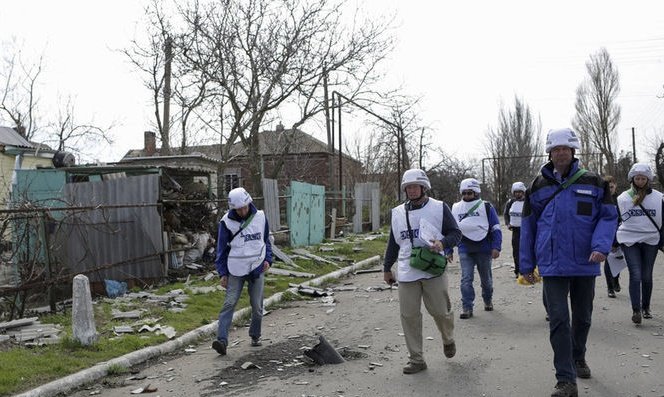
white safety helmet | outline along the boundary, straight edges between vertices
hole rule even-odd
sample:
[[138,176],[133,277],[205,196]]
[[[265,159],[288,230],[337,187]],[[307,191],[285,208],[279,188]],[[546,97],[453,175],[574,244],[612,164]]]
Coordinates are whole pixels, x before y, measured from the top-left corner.
[[238,209],[249,205],[253,201],[252,198],[244,188],[240,187],[231,190],[228,194],[228,204],[230,209]]
[[519,181],[512,184],[511,191],[513,193],[517,191],[521,191],[525,192],[526,190],[526,185],[522,182]]
[[462,180],[460,184],[459,191],[461,193],[466,190],[471,190],[478,194],[482,193],[481,192],[480,184],[478,180],[474,178],[468,178],[463,180]]
[[631,182],[635,176],[640,175],[647,177],[649,181],[653,182],[654,176],[652,170],[648,164],[644,163],[635,163],[631,168],[628,174],[628,178]]
[[415,184],[419,185],[423,187],[427,190],[431,190],[431,185],[428,177],[425,172],[421,169],[409,169],[404,172],[402,179],[401,186],[401,190],[404,191],[407,185]]
[[550,130],[547,135],[546,142],[546,153],[550,153],[553,148],[559,146],[563,146],[568,147],[574,149],[580,149],[580,142],[576,134],[572,129],[568,128],[564,128],[560,129]]

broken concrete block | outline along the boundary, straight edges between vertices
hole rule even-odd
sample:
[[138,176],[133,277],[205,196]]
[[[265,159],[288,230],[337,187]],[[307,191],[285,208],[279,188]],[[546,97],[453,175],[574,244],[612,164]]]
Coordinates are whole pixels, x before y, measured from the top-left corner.
[[313,278],[317,275],[311,273],[299,272],[273,267],[269,268],[269,273],[280,275],[295,277],[308,278]]
[[116,334],[129,333],[133,333],[134,331],[133,327],[131,326],[115,326],[114,328],[113,326],[113,330]]
[[140,318],[142,311],[140,310],[131,311],[127,312],[123,312],[115,309],[112,309],[112,313],[113,319],[136,319]]
[[275,245],[272,245],[272,251],[275,257],[276,257],[283,262],[288,265],[295,268],[300,269],[302,268],[296,264],[288,255],[281,250]]
[[163,327],[154,334],[158,335],[162,334],[164,335],[169,339],[171,339],[175,337],[177,333],[173,326],[166,326],[164,327]]
[[78,341],[84,346],[88,346],[96,342],[98,335],[96,329],[90,289],[89,280],[86,276],[79,274],[73,278],[72,294],[73,298],[72,315],[72,326],[73,338]]
[[315,261],[326,263],[333,265],[337,267],[340,267],[340,265],[334,262],[319,256],[315,255],[304,249],[294,249],[293,252],[299,255],[301,255],[314,260]]
[[158,390],[157,387],[154,387],[150,385],[152,384],[148,384],[147,386],[136,389],[131,391],[130,393],[133,394],[152,393],[156,392]]
[[4,331],[4,330],[18,327],[27,326],[32,324],[37,321],[38,321],[38,317],[30,317],[32,318],[27,318],[15,320],[7,322],[0,323],[0,331]]
[[261,369],[261,367],[251,362],[246,362],[242,364],[241,367],[243,370],[252,369]]

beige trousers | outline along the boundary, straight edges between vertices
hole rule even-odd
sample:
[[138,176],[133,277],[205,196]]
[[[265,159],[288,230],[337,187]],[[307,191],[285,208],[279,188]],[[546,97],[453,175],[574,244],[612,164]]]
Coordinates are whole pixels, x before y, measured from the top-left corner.
[[444,345],[454,343],[453,333],[454,329],[454,314],[452,310],[448,290],[448,279],[445,272],[442,276],[409,282],[399,282],[400,316],[411,363],[424,363],[423,348],[421,302],[423,301],[427,312],[432,316],[437,327],[441,334]]

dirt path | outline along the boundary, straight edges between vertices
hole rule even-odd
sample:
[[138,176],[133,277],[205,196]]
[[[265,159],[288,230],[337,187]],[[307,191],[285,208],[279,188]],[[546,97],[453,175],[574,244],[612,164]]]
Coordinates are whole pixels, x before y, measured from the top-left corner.
[[[430,317],[424,314],[424,336],[433,338],[424,342],[428,370],[414,375],[403,375],[401,369],[408,358],[399,320],[397,291],[375,291],[373,287],[383,287],[381,273],[362,274],[338,280],[337,287],[354,287],[355,291],[335,291],[336,306],[325,306],[319,301],[297,301],[268,313],[263,322],[264,346],[250,348],[246,328],[238,328],[231,333],[231,341],[240,340],[237,345],[229,347],[227,356],[220,356],[206,343],[194,347],[197,352],[167,356],[144,366],[138,375],[147,377],[141,380],[126,380],[130,375],[109,378],[72,395],[82,397],[99,390],[101,396],[130,396],[130,391],[149,384],[159,390],[151,395],[168,396],[520,396],[548,396],[555,382],[548,328],[541,302],[541,285],[526,287],[515,285],[508,246],[494,263],[494,312],[484,312],[476,303],[475,316],[469,320],[458,320],[460,305],[458,261],[449,266],[450,287],[455,305],[457,356],[447,360],[442,353],[442,342]],[[588,343],[587,360],[594,376],[588,380],[579,380],[579,393],[584,396],[664,396],[664,260],[660,254],[655,271],[655,288],[652,301],[654,318],[637,327],[630,322],[631,312],[627,290],[628,274],[621,275],[623,290],[616,299],[607,298],[604,277],[598,277],[592,327]],[[343,351],[348,361],[339,365],[313,366],[301,362],[302,347],[310,347],[317,343],[317,334],[324,335],[336,348],[347,347]],[[262,368],[243,370],[239,366],[250,361]],[[475,285],[479,296],[479,280],[476,276]],[[505,232],[505,241],[509,242],[509,232]]]

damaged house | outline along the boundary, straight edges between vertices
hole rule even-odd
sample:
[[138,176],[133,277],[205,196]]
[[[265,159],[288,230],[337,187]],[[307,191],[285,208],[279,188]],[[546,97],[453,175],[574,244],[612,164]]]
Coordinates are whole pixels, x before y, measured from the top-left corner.
[[180,267],[201,257],[211,243],[216,225],[216,211],[213,192],[216,188],[216,161],[194,155],[188,166],[162,166],[123,164],[17,170],[16,188],[12,193],[12,209],[21,215],[14,220],[15,227],[13,241],[15,254],[11,261],[25,283],[25,273],[31,273],[39,279],[60,278],[68,284],[74,274],[87,274],[94,292],[103,292],[103,281],[107,279],[127,281],[129,285],[148,285],[166,278],[168,267]]
[[[298,129],[286,129],[280,123],[275,129],[263,131],[258,134],[259,159],[250,158],[245,147],[239,142],[229,146],[219,144],[192,146],[186,147],[184,152],[188,154],[201,154],[210,158],[222,161],[219,171],[219,197],[223,196],[234,187],[249,186],[250,180],[250,162],[258,162],[262,177],[277,180],[279,192],[283,192],[293,179],[315,185],[325,186],[327,192],[338,190],[340,172],[341,182],[348,192],[356,182],[362,180],[363,167],[361,162],[345,154],[339,157],[338,151],[330,150],[327,144]],[[161,156],[156,146],[155,133],[147,131],[145,134],[144,149],[130,150],[120,162],[128,162],[135,158],[147,158],[156,156],[166,160],[171,156]],[[172,152],[183,152],[178,148],[171,148]]]

